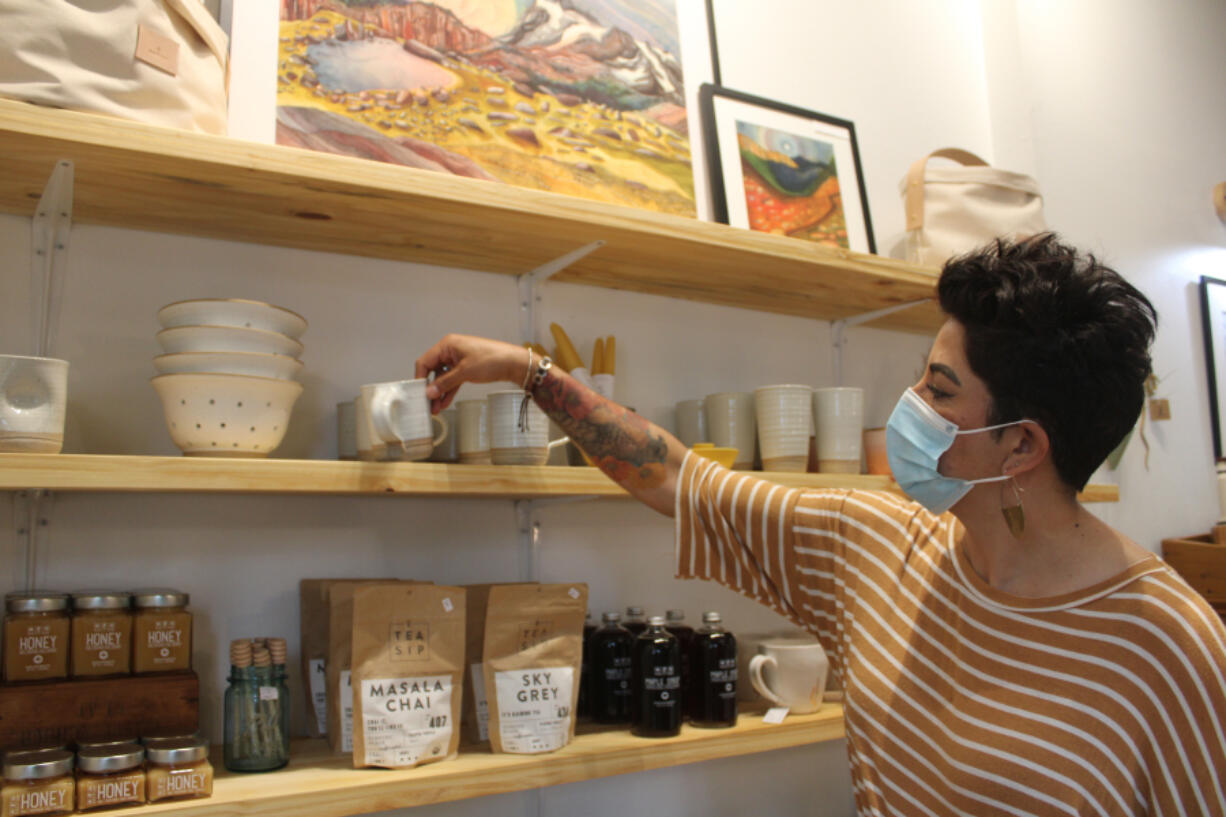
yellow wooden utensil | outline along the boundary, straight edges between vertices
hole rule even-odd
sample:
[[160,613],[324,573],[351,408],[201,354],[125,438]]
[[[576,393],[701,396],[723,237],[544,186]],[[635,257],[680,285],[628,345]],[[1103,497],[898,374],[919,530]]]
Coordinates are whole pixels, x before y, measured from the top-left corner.
[[603,373],[604,359],[604,344],[603,339],[597,338],[594,345],[591,368],[591,373],[594,375]]
[[583,367],[582,360],[564,329],[558,323],[550,323],[550,329],[556,343],[558,356],[567,370]]
[[616,363],[616,340],[614,335],[608,336],[604,346],[603,365],[603,372],[611,375],[615,375]]

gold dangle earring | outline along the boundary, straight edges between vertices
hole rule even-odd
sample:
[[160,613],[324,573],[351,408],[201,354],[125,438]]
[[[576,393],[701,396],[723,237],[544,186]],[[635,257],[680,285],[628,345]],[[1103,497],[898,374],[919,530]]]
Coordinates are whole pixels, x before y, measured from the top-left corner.
[[1002,497],[1001,511],[1010,533],[1016,538],[1020,538],[1025,528],[1025,513],[1019,489],[1014,478],[1009,478],[1008,483],[1012,488],[1016,504],[1010,507],[1004,504],[1003,488]]

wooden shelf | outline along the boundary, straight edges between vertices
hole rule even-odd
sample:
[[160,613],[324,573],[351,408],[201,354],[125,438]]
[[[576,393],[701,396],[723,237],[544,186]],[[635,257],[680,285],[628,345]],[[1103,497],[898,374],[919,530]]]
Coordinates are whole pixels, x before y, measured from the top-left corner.
[[[156,127],[98,115],[44,108],[0,99],[0,212],[30,216],[57,159],[75,162],[73,221],[356,255],[518,275],[599,239],[607,244],[557,276],[559,280],[828,320],[933,297],[937,270],[877,256],[834,250],[809,242],[621,206],[353,158]],[[935,304],[926,304],[876,320],[871,326],[932,334],[942,322]]]
[[[431,463],[377,463],[325,460],[250,459],[60,454],[0,454],[0,490],[42,489],[55,491],[321,494],[536,499],[577,496],[626,497],[626,493],[597,469],[591,467],[454,465]],[[789,487],[883,490],[899,493],[898,485],[886,476],[777,473],[762,472],[763,477]],[[1090,485],[1081,496],[1082,502],[1118,501],[1117,485]]]
[[268,774],[242,775],[223,771],[219,756],[213,757],[217,770],[212,798],[157,804],[107,812],[115,817],[135,817],[157,813],[226,817],[234,815],[308,815],[312,817],[337,817],[493,795],[834,740],[844,737],[842,707],[827,703],[818,714],[790,716],[780,725],[763,724],[761,715],[742,715],[733,729],[707,730],[684,727],[679,737],[663,739],[638,738],[623,730],[582,733],[566,748],[546,755],[495,755],[484,749],[461,750],[459,758],[408,770],[352,769],[349,756],[331,755],[324,740],[295,741],[288,768]]

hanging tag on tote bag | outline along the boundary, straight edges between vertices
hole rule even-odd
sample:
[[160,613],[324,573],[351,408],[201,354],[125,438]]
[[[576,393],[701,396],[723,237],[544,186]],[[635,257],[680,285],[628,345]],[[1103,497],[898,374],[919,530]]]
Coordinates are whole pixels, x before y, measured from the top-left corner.
[[174,40],[159,33],[143,25],[139,24],[135,58],[144,62],[172,76],[176,76],[178,72],[179,52],[179,45]]

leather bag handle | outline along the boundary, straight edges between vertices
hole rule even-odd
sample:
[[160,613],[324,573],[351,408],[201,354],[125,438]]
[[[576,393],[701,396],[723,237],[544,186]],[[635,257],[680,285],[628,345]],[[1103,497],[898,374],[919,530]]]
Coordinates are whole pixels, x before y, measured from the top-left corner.
[[927,162],[932,158],[947,158],[966,166],[988,166],[987,162],[971,152],[957,148],[941,148],[915,161],[911,166],[907,174],[907,182],[904,200],[905,207],[906,231],[912,231],[922,228],[924,221],[924,203],[923,188]]

